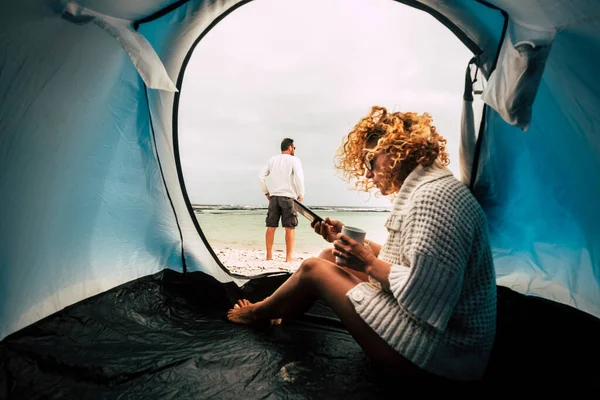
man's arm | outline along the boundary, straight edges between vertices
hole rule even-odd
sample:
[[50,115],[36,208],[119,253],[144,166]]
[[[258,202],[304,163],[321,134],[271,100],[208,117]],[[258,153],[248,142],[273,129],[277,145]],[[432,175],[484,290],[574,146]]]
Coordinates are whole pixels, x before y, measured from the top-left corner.
[[270,171],[269,167],[270,163],[271,162],[267,162],[267,163],[261,170],[258,176],[259,184],[260,188],[267,198],[268,200],[269,198],[269,192],[268,188],[266,184],[266,177],[269,175]]
[[293,180],[298,196],[298,200],[301,201],[303,200],[305,193],[304,176],[302,166],[300,160],[296,158],[293,169]]

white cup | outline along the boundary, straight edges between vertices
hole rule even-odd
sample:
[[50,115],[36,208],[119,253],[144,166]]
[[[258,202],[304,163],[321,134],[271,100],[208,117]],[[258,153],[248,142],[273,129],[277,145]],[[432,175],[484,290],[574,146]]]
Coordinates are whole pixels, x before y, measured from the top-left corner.
[[[356,227],[348,226],[344,225],[342,228],[341,233],[348,236],[361,244],[364,244],[364,240],[366,236],[366,231]],[[344,265],[346,260],[336,256],[336,264],[340,265]]]

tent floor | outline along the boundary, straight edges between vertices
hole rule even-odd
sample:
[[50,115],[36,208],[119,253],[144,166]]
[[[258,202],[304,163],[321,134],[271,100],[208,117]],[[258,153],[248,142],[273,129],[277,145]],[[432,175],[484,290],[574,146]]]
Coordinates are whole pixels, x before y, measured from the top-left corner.
[[[186,398],[374,398],[405,385],[395,377],[387,376],[372,365],[329,308],[317,302],[307,314],[265,331],[255,330],[227,322],[225,312],[241,294],[254,301],[268,295],[287,278],[286,274],[253,279],[239,290],[234,284],[223,285],[203,273],[182,274],[169,270],[133,281],[73,305],[7,337],[0,344],[0,398],[22,399],[53,398],[83,399],[110,398],[178,399]],[[590,387],[599,373],[598,367],[600,327],[597,319],[568,307],[539,298],[527,297],[504,287],[498,287],[499,319],[498,338],[493,359],[484,382],[535,382],[534,378],[557,379],[576,378],[581,388],[589,376]]]

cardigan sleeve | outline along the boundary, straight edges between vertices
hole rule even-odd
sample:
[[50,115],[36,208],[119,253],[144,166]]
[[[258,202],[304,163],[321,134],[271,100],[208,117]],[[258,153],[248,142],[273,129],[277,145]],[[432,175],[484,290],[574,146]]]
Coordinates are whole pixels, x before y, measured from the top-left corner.
[[409,271],[408,277],[397,268],[392,268],[389,275],[390,289],[402,309],[417,321],[427,324],[440,331],[445,329],[457,303],[462,289],[463,278],[467,265],[471,244],[469,223],[460,207],[448,206],[448,199],[436,197],[437,193],[430,193],[425,190],[420,195],[414,196],[402,235],[406,237],[407,248],[405,252]]
[[411,269],[405,266],[401,265],[394,264],[390,266],[390,271],[388,279],[390,283],[391,290],[395,293],[399,293],[403,288],[407,282],[410,276]]
[[457,269],[443,265],[424,255],[416,254],[411,259],[410,273],[406,275],[391,270],[389,278],[391,291],[404,311],[413,316],[415,320],[429,325],[441,331],[445,329],[459,298],[463,281],[461,273]]

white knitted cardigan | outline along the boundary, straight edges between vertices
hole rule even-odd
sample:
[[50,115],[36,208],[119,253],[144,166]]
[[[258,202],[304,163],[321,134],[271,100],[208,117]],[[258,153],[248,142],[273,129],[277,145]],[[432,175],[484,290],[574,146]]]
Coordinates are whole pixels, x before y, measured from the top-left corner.
[[378,257],[392,264],[389,276],[390,289],[386,290],[372,283],[361,283],[347,293],[358,314],[385,340],[406,358],[425,370],[451,379],[472,380],[480,378],[486,368],[495,337],[496,325],[496,280],[488,238],[486,218],[480,206],[467,187],[457,180],[447,168],[437,163],[430,167],[418,166],[405,181],[395,200],[391,214],[386,223],[389,235]]

